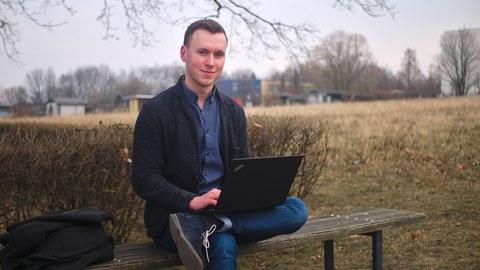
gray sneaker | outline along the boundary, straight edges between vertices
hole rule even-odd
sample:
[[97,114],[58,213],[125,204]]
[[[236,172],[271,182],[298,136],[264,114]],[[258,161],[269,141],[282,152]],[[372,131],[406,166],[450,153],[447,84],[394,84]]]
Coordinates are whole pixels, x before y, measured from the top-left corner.
[[[210,218],[206,218],[199,215],[194,215],[187,213],[178,213],[169,215],[169,223],[172,237],[177,247],[178,252],[182,262],[188,270],[201,270],[205,269],[206,265],[209,261],[208,249],[210,245],[208,237],[215,232],[217,226],[214,221],[210,222]],[[205,249],[205,256],[202,252],[203,246]]]

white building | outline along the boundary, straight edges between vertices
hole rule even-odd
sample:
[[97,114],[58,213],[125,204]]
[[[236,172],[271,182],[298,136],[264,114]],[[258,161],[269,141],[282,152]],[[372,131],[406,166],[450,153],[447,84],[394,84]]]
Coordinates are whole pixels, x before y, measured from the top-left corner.
[[[454,92],[450,83],[449,78],[445,75],[443,75],[442,78],[441,85],[441,89],[442,95],[449,96],[455,95],[454,94]],[[480,51],[480,28],[474,28],[470,29],[465,29],[470,32],[475,36],[477,47]],[[476,66],[478,70],[477,70],[471,73],[474,75],[467,79],[467,80],[471,81],[474,80],[478,80],[480,75],[480,59]],[[478,83],[476,85],[471,87],[468,94],[471,95],[480,94],[480,91]],[[451,30],[453,31],[448,31],[444,32],[441,39],[448,35],[453,35],[457,34],[460,30]]]
[[1,105],[0,106],[0,118],[9,118],[10,116],[10,108],[9,106]]
[[309,104],[333,103],[337,102],[341,102],[343,98],[343,96],[342,92],[334,90],[323,91],[321,90],[311,90],[307,95],[306,103]]
[[85,111],[86,103],[84,100],[76,98],[52,98],[47,101],[46,108],[46,116],[68,116],[85,115]]

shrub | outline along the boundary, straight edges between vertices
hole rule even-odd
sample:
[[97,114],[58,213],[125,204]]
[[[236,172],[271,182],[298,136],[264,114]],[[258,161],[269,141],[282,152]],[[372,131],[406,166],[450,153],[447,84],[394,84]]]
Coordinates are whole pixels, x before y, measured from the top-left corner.
[[[118,244],[126,241],[143,212],[143,201],[134,194],[130,182],[130,155],[133,131],[131,126],[122,124],[89,126],[25,123],[2,123],[0,127],[0,183],[1,187],[0,198],[0,230],[4,230],[7,225],[41,214],[49,213],[68,208],[89,207],[96,207],[112,212],[115,219],[115,226],[107,226],[108,233],[113,236]],[[249,139],[252,156],[270,156],[296,154],[304,154],[305,156],[290,194],[305,199],[312,191],[318,180],[326,158],[328,138],[325,126],[318,118],[302,116],[257,116],[249,116]]]
[[324,166],[328,150],[328,133],[326,128],[326,124],[317,117],[301,116],[295,115],[283,116],[249,115],[248,123],[249,143],[252,156],[269,156],[290,155],[303,154],[304,158],[290,193],[294,196],[304,199],[310,195],[319,180],[321,172]]
[[0,125],[0,143],[1,147],[0,156],[0,181],[2,189],[0,193],[0,202],[3,206],[0,212],[0,228],[2,229],[9,224],[37,215],[57,211],[61,209],[83,207],[97,207],[112,212],[115,218],[115,226],[108,226],[107,229],[117,242],[123,242],[127,240],[131,230],[142,212],[142,202],[132,191],[130,181],[130,164],[129,153],[131,145],[132,128],[126,125],[101,126],[93,128],[63,125],[15,124]]

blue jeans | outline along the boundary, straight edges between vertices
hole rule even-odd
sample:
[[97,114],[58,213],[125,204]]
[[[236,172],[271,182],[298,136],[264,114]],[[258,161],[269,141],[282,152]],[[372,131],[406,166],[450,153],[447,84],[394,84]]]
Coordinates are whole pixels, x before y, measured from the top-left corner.
[[[273,208],[254,210],[242,212],[225,214],[232,222],[232,228],[226,232],[216,232],[209,237],[210,247],[208,251],[210,260],[206,269],[221,269],[225,270],[232,269],[236,269],[236,263],[238,255],[237,244],[242,244],[260,241],[279,235],[292,233],[300,229],[307,220],[307,209],[305,204],[302,200],[292,197],[288,197],[283,205],[277,206]],[[154,240],[156,244],[173,251],[177,251],[170,232],[169,226],[167,226],[162,236]]]

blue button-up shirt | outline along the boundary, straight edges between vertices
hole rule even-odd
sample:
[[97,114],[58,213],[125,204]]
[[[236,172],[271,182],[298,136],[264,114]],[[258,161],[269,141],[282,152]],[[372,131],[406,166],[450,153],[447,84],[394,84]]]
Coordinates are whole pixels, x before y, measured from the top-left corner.
[[198,104],[198,96],[193,92],[183,83],[184,92],[192,110],[197,127],[198,133],[198,140],[200,144],[202,171],[202,179],[200,187],[200,193],[205,193],[214,188],[220,188],[221,180],[224,173],[224,165],[220,153],[220,140],[221,136],[220,123],[220,116],[218,103],[215,89],[207,99],[202,110]]

